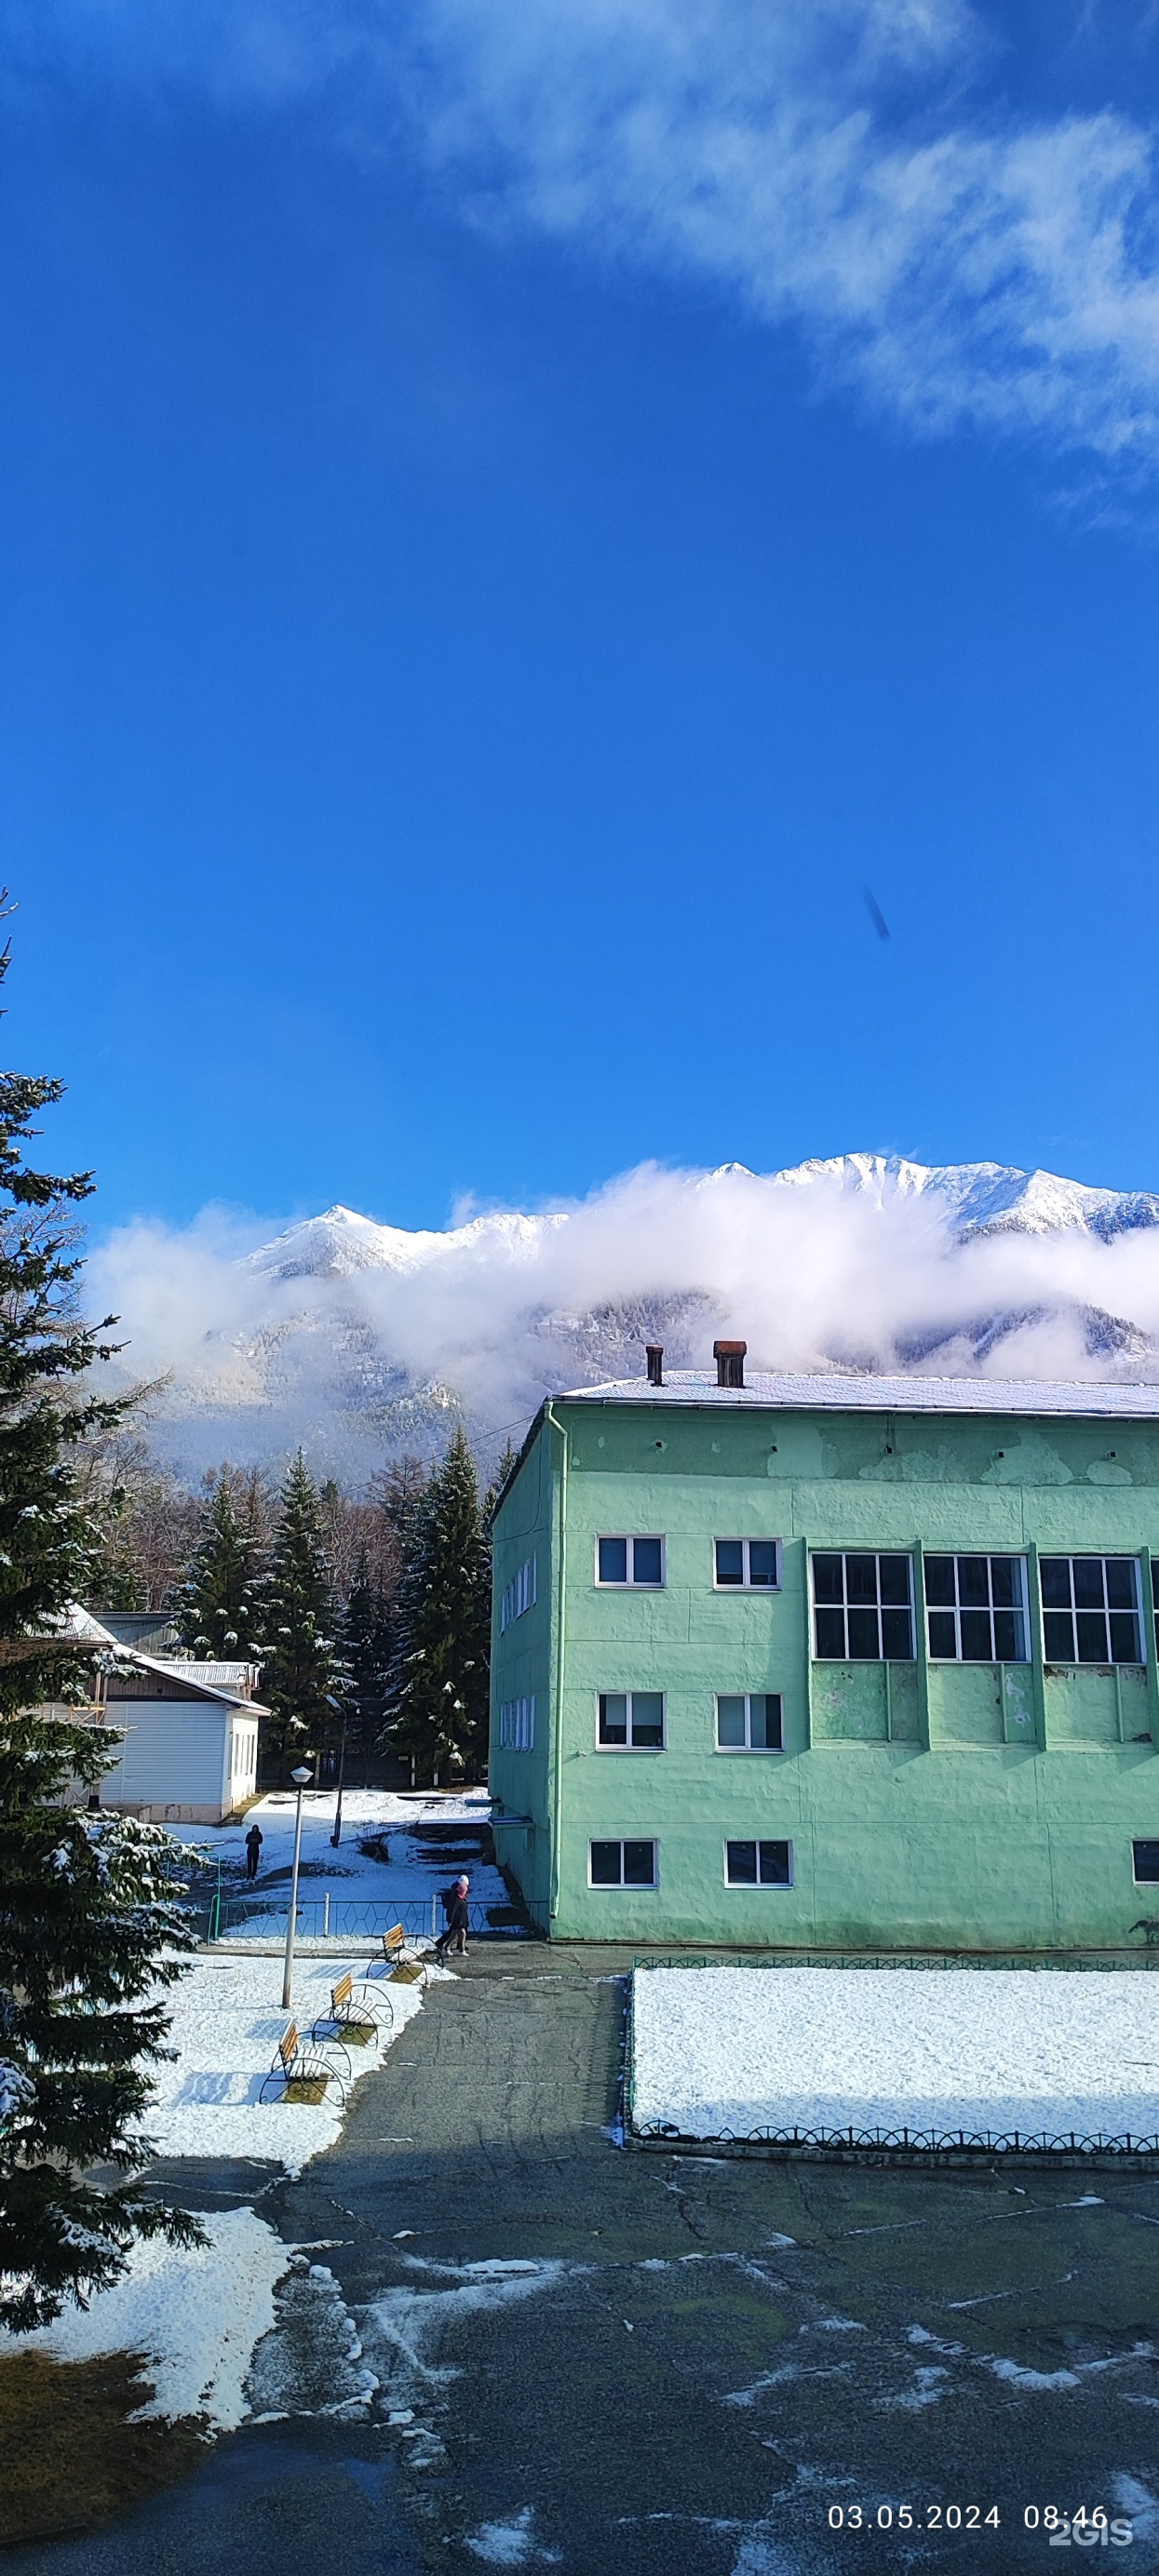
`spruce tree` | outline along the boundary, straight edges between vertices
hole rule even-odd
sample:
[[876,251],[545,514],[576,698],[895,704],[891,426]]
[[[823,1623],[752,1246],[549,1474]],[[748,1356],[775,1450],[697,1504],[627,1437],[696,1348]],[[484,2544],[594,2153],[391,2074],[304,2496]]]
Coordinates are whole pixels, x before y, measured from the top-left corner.
[[483,1527],[474,1462],[462,1429],[455,1430],[445,1456],[410,1509],[403,1529],[405,1560],[396,1606],[396,1637],[388,1712],[390,1745],[436,1777],[449,1766],[476,1772],[485,1760],[488,1726],[490,1614],[490,1554]]
[[382,1590],[372,1582],[366,1548],[362,1549],[342,1615],[340,1635],[344,1672],[341,1695],[347,1715],[347,1740],[368,1757],[378,1739],[385,1716],[393,1643],[393,1621],[390,1604]]
[[[64,2305],[116,2280],[136,2236],[162,2234],[181,2243],[199,2241],[197,2222],[142,2201],[132,2179],[146,2160],[135,2129],[150,2095],[150,2064],[163,2054],[167,2020],[159,1991],[179,1976],[192,1941],[169,1871],[178,1848],[161,1829],[85,1810],[67,1799],[97,1788],[115,1739],[81,1715],[92,1688],[84,1657],[67,1641],[66,1611],[90,1590],[99,1557],[99,1535],[85,1507],[77,1452],[84,1440],[113,1429],[120,1408],[89,1393],[81,1381],[112,1347],[78,1317],[70,1206],[91,1194],[91,1174],[55,1176],[28,1169],[22,1154],[38,1112],[60,1098],[58,1081],[0,1073],[0,2320],[14,2331],[52,2320]],[[108,2190],[85,2178],[101,2165],[118,2176]]]
[[316,1751],[336,1735],[335,1713],[329,1703],[342,1677],[334,1607],[325,1560],[319,1495],[299,1449],[282,1488],[280,1514],[273,1547],[262,1654],[262,1698],[274,1714],[277,1748],[283,1753],[308,1746]]
[[181,1641],[193,1654],[207,1659],[258,1661],[262,1609],[257,1535],[252,1507],[244,1518],[238,1516],[230,1477],[223,1467],[206,1508],[202,1529],[185,1582],[176,1596],[174,1606]]

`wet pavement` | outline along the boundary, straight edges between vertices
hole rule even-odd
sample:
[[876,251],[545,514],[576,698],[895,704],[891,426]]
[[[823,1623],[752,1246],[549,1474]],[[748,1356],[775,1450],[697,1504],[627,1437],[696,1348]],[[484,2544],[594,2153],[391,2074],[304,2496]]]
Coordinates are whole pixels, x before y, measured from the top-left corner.
[[[1090,2545],[1135,2569],[1159,2567],[1159,2177],[1102,2171],[955,2172],[728,2161],[624,2151],[613,2144],[625,1989],[616,1958],[537,1947],[473,1951],[458,1982],[438,1988],[352,2101],[342,2139],[292,2183],[267,2184],[258,2206],[301,2252],[281,2297],[279,2325],[256,2353],[250,2402],[272,2418],[219,2443],[200,2471],[94,2538],[10,2551],[12,2576],[206,2576],[243,2566],[249,2576],[421,2576],[451,2566],[557,2567],[581,2576],[822,2576],[852,2568],[1051,2568],[1047,2548]],[[225,2206],[266,2177],[200,2171],[200,2206]],[[1050,2533],[1048,2517],[1103,2508],[1109,2523]]]

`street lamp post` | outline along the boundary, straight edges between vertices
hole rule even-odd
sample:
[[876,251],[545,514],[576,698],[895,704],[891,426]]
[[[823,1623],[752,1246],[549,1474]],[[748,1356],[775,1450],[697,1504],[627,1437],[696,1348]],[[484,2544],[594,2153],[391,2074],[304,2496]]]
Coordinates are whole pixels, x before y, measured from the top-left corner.
[[327,1695],[327,1704],[341,1715],[339,1768],[335,1824],[330,1840],[332,1848],[338,1848],[341,1838],[343,1789],[346,1742],[347,1713],[344,1705],[331,1695]]
[[294,1946],[302,1821],[302,1800],[304,1787],[309,1784],[312,1774],[308,1767],[299,1766],[290,1775],[297,1789],[297,1799],[294,1850],[289,1912],[286,1937],[282,1999],[282,2010],[288,2010],[291,2004],[294,1957]]

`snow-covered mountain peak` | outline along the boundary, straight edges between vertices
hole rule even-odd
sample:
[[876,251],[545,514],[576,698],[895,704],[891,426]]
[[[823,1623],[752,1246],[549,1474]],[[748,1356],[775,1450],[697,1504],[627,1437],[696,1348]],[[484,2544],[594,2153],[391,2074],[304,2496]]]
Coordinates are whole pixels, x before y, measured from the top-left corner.
[[928,1197],[937,1201],[958,1235],[1007,1231],[1047,1234],[1079,1229],[1107,1241],[1116,1234],[1159,1224],[1159,1196],[1146,1192],[1122,1192],[1088,1185],[1039,1169],[1030,1172],[992,1162],[929,1167],[902,1157],[856,1152],[845,1156],[811,1160],[773,1176],[784,1186],[806,1187],[831,1180],[849,1191],[866,1193],[880,1204],[896,1198]]
[[555,1389],[641,1375],[646,1343],[663,1343],[669,1369],[707,1367],[717,1334],[745,1337],[752,1370],[1159,1380],[1159,1194],[1117,1191],[993,1162],[931,1167],[901,1156],[857,1151],[762,1175],[734,1162],[703,1172],[644,1166],[583,1202],[549,1212],[487,1211],[438,1230],[386,1225],[340,1203],[284,1229],[246,1259],[209,1258],[195,1229],[184,1274],[182,1240],[129,1229],[93,1285],[124,1322],[136,1377],[169,1380],[153,1416],[158,1444],[192,1475],[224,1457],[279,1461],[301,1441],[317,1468],[357,1484],[399,1449],[441,1450],[449,1413],[461,1413],[486,1456]]
[[560,1214],[533,1215],[504,1211],[483,1215],[446,1230],[409,1230],[385,1225],[338,1204],[318,1216],[295,1224],[246,1257],[248,1267],[271,1279],[338,1278],[372,1270],[410,1272],[461,1253],[510,1259],[534,1251],[545,1231],[567,1222]]

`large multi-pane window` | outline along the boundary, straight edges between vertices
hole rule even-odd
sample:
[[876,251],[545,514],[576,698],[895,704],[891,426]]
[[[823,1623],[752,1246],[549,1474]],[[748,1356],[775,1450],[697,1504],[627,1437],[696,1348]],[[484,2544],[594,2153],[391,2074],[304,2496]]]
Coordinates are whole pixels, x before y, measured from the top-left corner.
[[780,1694],[718,1694],[716,1701],[716,1745],[720,1751],[782,1750],[782,1705]]
[[764,1590],[777,1588],[780,1582],[779,1543],[776,1539],[733,1539],[717,1538],[714,1545],[715,1582],[717,1588]]
[[664,1693],[630,1691],[599,1694],[598,1743],[602,1749],[662,1749],[664,1741]]
[[1138,1563],[1132,1556],[1042,1556],[1039,1561],[1043,1615],[1045,1660],[1049,1663],[1142,1664],[1143,1660]]
[[589,1846],[589,1880],[592,1887],[653,1887],[656,1883],[656,1843],[651,1840],[592,1840]]
[[1018,1557],[927,1554],[924,1567],[930,1656],[934,1659],[989,1663],[1019,1663],[1029,1661],[1026,1569],[1024,1560]]
[[812,1558],[815,1655],[822,1660],[914,1660],[914,1650],[912,1560],[907,1552],[858,1552],[815,1552]]
[[664,1582],[664,1541],[661,1535],[600,1536],[597,1541],[597,1582],[601,1587],[662,1589]]

